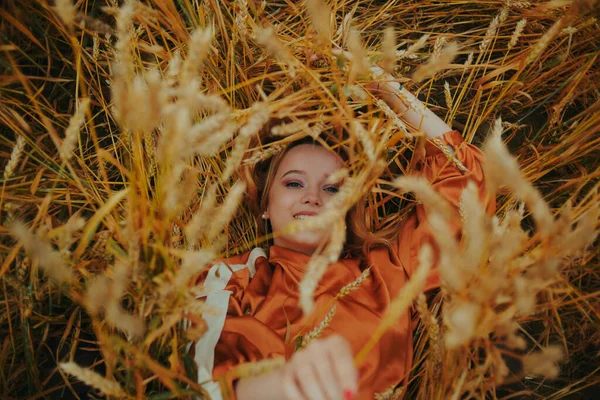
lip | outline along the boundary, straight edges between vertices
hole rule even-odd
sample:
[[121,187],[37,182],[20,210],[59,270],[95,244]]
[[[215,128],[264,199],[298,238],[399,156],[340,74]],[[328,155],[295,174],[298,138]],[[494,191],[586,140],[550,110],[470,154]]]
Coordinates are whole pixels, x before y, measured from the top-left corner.
[[303,211],[298,213],[297,213],[293,215],[295,217],[300,215],[313,216],[318,215],[318,213],[311,211]]

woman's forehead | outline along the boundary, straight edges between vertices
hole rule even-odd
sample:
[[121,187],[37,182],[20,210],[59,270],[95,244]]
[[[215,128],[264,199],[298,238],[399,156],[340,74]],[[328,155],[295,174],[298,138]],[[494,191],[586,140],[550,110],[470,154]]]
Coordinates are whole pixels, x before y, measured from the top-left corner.
[[310,173],[328,175],[343,167],[343,162],[340,156],[334,152],[321,146],[309,144],[303,144],[290,149],[284,156],[280,164],[276,175],[280,176],[291,170],[298,170]]

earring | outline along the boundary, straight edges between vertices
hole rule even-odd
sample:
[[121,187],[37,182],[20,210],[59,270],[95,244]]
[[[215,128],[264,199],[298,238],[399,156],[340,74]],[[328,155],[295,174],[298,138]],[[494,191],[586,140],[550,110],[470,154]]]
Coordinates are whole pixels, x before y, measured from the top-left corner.
[[261,218],[266,220],[267,219],[266,212],[263,212],[262,216],[263,217]]

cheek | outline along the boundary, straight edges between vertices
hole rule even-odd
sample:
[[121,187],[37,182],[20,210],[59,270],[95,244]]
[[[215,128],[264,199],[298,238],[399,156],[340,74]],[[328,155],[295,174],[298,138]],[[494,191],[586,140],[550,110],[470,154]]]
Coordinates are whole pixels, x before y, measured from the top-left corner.
[[288,193],[279,189],[274,188],[270,191],[268,210],[271,224],[274,229],[278,229],[283,227],[283,225],[289,222],[289,215],[293,201],[292,196]]

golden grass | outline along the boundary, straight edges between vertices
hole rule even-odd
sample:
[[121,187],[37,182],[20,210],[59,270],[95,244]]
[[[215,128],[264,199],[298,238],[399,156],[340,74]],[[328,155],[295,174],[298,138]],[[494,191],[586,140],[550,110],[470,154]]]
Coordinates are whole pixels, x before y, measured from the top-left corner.
[[[418,330],[407,398],[497,398],[514,396],[559,399],[580,391],[584,399],[600,384],[599,345],[600,300],[597,247],[600,131],[597,5],[595,1],[409,2],[235,2],[235,7],[198,0],[127,2],[79,2],[38,0],[26,2],[10,1],[0,12],[0,69],[0,167],[4,171],[0,196],[0,338],[0,393],[7,398],[83,395],[87,390],[61,370],[111,396],[134,398],[202,394],[186,344],[204,334],[202,314],[207,312],[186,283],[216,257],[243,251],[267,240],[256,236],[258,222],[240,205],[244,188],[235,177],[240,166],[281,150],[281,145],[301,131],[336,138],[343,126],[350,134],[341,140],[351,149],[348,192],[319,224],[332,223],[366,193],[369,217],[378,229],[395,223],[412,209],[393,184],[414,192],[432,211],[431,221],[439,234],[448,230],[445,205],[416,180],[394,178],[412,169],[411,158],[421,147],[420,135],[365,92],[367,62],[378,62],[463,134],[467,142],[482,144],[486,135],[487,172],[499,205],[496,219],[483,215],[469,189],[463,194],[464,237],[462,243],[440,234],[440,267],[446,284],[429,311],[422,297],[416,304],[425,328]],[[343,227],[339,223],[331,245],[315,256],[321,268],[339,256]],[[271,117],[287,122],[274,130],[274,142],[264,145],[264,128]],[[252,375],[278,366],[280,361],[240,367],[240,375]],[[410,294],[396,299],[396,313],[407,309],[420,292],[413,286]],[[339,48],[353,52],[354,62],[331,53]],[[310,309],[311,281],[303,293],[305,306]],[[183,330],[183,320],[194,322],[194,329]],[[249,147],[259,132],[262,136],[256,147]],[[315,267],[312,284],[323,270]],[[344,294],[360,284],[360,280],[346,288]],[[322,322],[333,307],[322,312]]]

